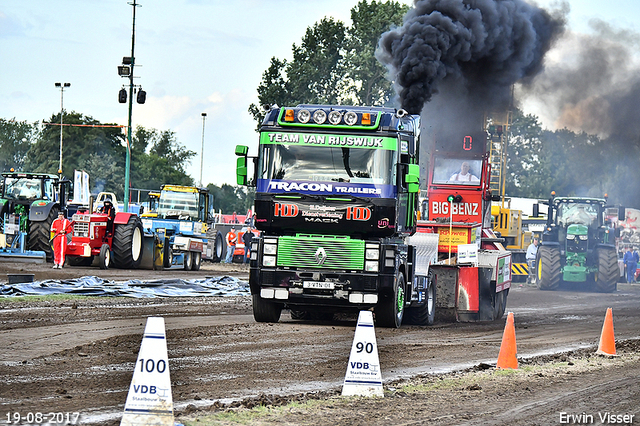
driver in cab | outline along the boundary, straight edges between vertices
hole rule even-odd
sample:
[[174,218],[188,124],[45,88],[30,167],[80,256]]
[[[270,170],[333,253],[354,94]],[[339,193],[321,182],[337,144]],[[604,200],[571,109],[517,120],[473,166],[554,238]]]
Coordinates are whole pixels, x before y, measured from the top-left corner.
[[116,213],[115,208],[112,203],[110,199],[105,199],[103,206],[98,209],[98,213],[107,214],[107,232],[112,234],[113,230],[113,221],[115,217]]
[[461,168],[459,172],[455,173],[449,178],[449,182],[479,182],[479,178],[471,173],[470,168],[469,162],[465,161],[461,163]]

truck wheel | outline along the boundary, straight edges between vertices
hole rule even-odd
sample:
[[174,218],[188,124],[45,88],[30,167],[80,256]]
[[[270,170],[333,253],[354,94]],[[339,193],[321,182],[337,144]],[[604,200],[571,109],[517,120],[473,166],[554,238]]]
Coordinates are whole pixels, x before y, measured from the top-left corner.
[[172,266],[173,262],[173,251],[170,245],[169,244],[165,246],[164,250],[164,254],[163,258],[164,262],[163,266],[166,268],[170,268]]
[[255,321],[260,322],[266,322],[277,323],[280,318],[282,309],[282,305],[262,299],[259,294],[252,294],[252,300],[253,312]]
[[131,215],[128,220],[127,224],[123,224],[115,225],[114,234],[112,242],[113,260],[114,267],[128,269],[137,269],[140,265],[142,259],[143,241],[143,231],[141,219],[135,215]]
[[191,270],[191,269],[193,254],[191,251],[188,251],[184,253],[183,264],[183,269],[187,271]]
[[104,270],[109,269],[111,262],[111,252],[110,248],[107,244],[103,244],[100,251],[99,258],[99,263],[100,269]]
[[404,322],[409,324],[420,325],[431,325],[434,323],[435,315],[436,285],[430,277],[425,278],[427,283],[426,298],[425,303],[421,306],[407,308],[405,314]]
[[494,303],[494,320],[500,320],[504,315],[506,307],[506,301],[508,293],[508,289],[500,292],[496,293]]
[[556,248],[542,246],[537,250],[536,265],[536,273],[537,285],[540,290],[557,290],[560,284],[561,278],[561,270],[560,251]]
[[212,244],[212,256],[211,261],[215,263],[221,262],[224,258],[225,243],[222,234],[218,231],[214,229],[209,228],[207,232],[207,236],[208,242]]
[[405,281],[402,273],[398,273],[393,294],[382,294],[375,309],[376,321],[380,326],[390,328],[397,328],[401,325],[404,313],[405,295]]
[[201,261],[201,253],[199,252],[193,252],[192,259],[191,271],[197,271],[200,269]]
[[45,252],[47,262],[53,262],[53,252],[50,240],[51,223],[57,218],[59,207],[55,204],[51,209],[47,217],[44,221],[30,221],[29,224],[27,249],[35,251],[41,251]]
[[619,269],[615,249],[610,248],[601,247],[597,249],[596,255],[598,270],[595,276],[595,289],[600,292],[612,292],[616,290],[619,273]]

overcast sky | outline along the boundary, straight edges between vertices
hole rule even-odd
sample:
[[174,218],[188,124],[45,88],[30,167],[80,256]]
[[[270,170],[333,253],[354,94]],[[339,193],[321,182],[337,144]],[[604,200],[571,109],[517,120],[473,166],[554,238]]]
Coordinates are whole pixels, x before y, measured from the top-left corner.
[[[135,81],[148,93],[145,105],[133,104],[133,125],[174,131],[178,142],[197,153],[187,170],[198,183],[200,175],[200,159],[203,123],[201,113],[206,111],[203,183],[235,183],[235,144],[250,145],[250,154],[255,154],[258,140],[253,120],[247,111],[249,104],[257,101],[256,89],[271,57],[291,59],[291,44],[299,43],[307,28],[326,16],[332,16],[350,25],[350,10],[358,0],[322,0],[318,1],[284,0],[137,0],[142,4],[136,10]],[[127,125],[127,104],[117,103],[118,90],[129,81],[117,76],[117,67],[131,52],[132,6],[125,0],[2,0],[0,4],[0,57],[4,65],[0,78],[0,118],[33,122],[45,120],[60,111],[60,90],[53,86],[55,82],[69,82],[72,86],[64,91],[64,108],[90,116],[100,121]],[[640,0],[570,0],[569,22],[571,31],[588,32],[590,19],[599,18],[617,27],[636,31],[640,15]],[[554,4],[554,0],[537,1],[543,6]]]

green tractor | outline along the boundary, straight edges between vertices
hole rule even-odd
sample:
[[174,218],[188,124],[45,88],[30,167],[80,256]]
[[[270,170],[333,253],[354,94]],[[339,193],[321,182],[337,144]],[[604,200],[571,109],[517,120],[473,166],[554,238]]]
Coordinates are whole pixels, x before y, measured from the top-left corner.
[[[553,191],[549,201],[544,203],[549,205],[547,222],[537,254],[535,265],[535,270],[538,288],[542,290],[557,290],[562,283],[584,283],[583,287],[602,292],[612,292],[616,290],[619,276],[618,258],[615,246],[615,234],[613,226],[609,226],[605,215],[607,198],[556,197]],[[624,209],[619,209],[618,216],[624,217]]]
[[19,234],[26,235],[26,248],[31,251],[38,251],[45,252],[47,261],[51,260],[53,255],[50,243],[50,230],[52,221],[57,217],[58,211],[64,208],[70,187],[70,180],[60,180],[57,175],[38,173],[15,172],[12,170],[1,174],[2,180],[0,195],[0,233],[7,231],[4,221],[13,218],[19,227]]

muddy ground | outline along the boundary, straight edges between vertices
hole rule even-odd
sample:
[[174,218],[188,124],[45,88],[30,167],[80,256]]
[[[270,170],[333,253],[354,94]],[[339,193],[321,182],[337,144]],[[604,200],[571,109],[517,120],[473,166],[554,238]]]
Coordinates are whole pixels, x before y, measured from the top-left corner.
[[[322,399],[318,405],[273,409],[260,417],[249,417],[245,424],[277,424],[394,425],[399,424],[540,425],[569,423],[562,413],[591,415],[594,421],[582,424],[600,424],[599,413],[635,416],[630,424],[640,424],[640,286],[624,284],[612,295],[575,291],[542,292],[530,287],[513,287],[506,310],[514,312],[521,370],[509,373],[494,370],[505,320],[489,323],[438,323],[431,327],[404,326],[397,330],[375,328],[385,392],[384,399],[339,399],[357,318],[346,315],[326,324],[293,321],[285,311],[279,324],[260,324],[253,322],[249,297],[216,297],[140,299],[93,297],[40,301],[0,300],[0,421],[6,420],[6,412],[80,412],[80,424],[119,424],[147,316],[165,317],[174,406],[178,422],[203,424],[208,413],[244,410],[256,405],[278,406],[292,400]],[[68,268],[53,271],[46,265],[10,265],[0,262],[0,284],[7,273],[34,273],[36,280],[94,275],[111,280],[174,278],[200,278],[225,275],[246,278],[248,271],[243,265],[203,264],[202,271],[133,271]],[[612,359],[594,356],[607,307],[612,307],[620,357]]]

